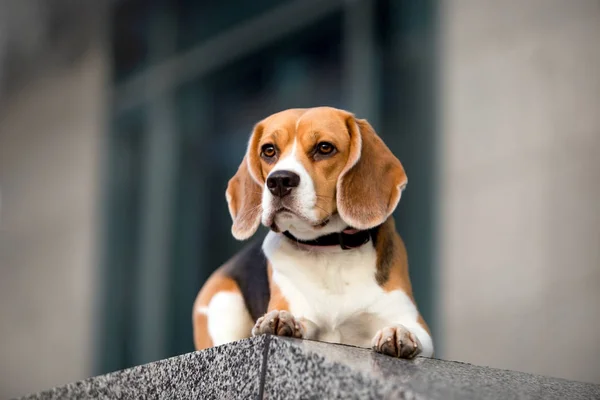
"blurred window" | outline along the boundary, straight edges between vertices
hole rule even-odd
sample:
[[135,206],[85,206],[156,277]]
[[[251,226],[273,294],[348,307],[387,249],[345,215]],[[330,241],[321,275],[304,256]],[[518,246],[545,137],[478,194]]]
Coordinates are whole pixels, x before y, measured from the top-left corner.
[[[431,92],[433,85],[433,0],[359,0],[352,2],[329,0],[267,0],[226,2],[182,0],[120,0],[114,8],[111,31],[115,93],[111,129],[107,144],[105,230],[103,237],[102,319],[99,323],[98,374],[193,350],[191,308],[196,294],[208,276],[243,245],[231,236],[231,222],[224,195],[228,180],[234,175],[243,157],[253,125],[270,114],[287,108],[326,105],[349,109],[374,122],[376,129],[405,166],[410,183],[396,214],[398,227],[408,248],[412,280],[419,307],[432,326],[433,305],[433,169],[435,108]],[[257,32],[257,43],[238,48],[221,49],[214,43],[229,43],[241,28],[265,20],[271,21],[266,26],[279,26],[279,31]],[[202,54],[208,42],[218,51]],[[263,227],[257,235],[266,234]]]
[[112,64],[113,78],[116,82],[120,82],[126,79],[136,72],[141,71],[148,59],[150,31],[150,9],[147,5],[147,1],[143,0],[117,1],[112,14],[112,21],[110,33],[110,43],[112,50]]
[[277,6],[285,3],[289,0],[254,0],[250,1],[186,0],[176,0],[171,3],[175,9],[175,19],[177,26],[177,50],[187,50],[201,42],[213,36],[272,9]]
[[134,309],[134,299],[137,288],[140,264],[138,260],[139,230],[141,215],[140,205],[142,200],[144,173],[143,161],[146,135],[145,113],[140,108],[119,116],[114,120],[109,139],[111,146],[106,158],[104,167],[107,183],[106,192],[103,198],[103,213],[106,217],[106,228],[103,237],[104,247],[110,250],[102,254],[102,265],[106,267],[100,284],[104,294],[103,311],[103,332],[97,335],[101,349],[109,349],[109,351],[102,350],[101,365],[114,366],[132,366],[136,338],[133,333]]

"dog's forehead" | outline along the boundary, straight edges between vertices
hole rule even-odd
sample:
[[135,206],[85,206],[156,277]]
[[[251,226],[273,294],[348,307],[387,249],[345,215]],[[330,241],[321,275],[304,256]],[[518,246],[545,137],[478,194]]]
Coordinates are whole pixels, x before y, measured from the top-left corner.
[[345,119],[344,111],[328,107],[318,107],[307,109],[291,109],[279,112],[268,117],[263,120],[263,125],[265,128],[266,133],[282,130],[284,130],[293,136],[306,133],[312,133],[318,131],[325,131],[334,133],[344,129]]
[[309,131],[313,132],[317,131],[325,131],[334,133],[344,128],[344,112],[333,108],[325,107],[319,107],[310,109],[303,113],[298,119],[296,126],[297,132],[302,132]]

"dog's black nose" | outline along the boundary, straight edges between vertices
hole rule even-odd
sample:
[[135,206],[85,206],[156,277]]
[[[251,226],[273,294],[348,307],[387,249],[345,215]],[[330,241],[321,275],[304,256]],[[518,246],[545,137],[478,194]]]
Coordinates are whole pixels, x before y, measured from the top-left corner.
[[300,176],[294,172],[283,170],[272,172],[272,174],[267,178],[266,184],[268,188],[273,195],[281,198],[291,193],[292,189],[298,186],[300,182]]

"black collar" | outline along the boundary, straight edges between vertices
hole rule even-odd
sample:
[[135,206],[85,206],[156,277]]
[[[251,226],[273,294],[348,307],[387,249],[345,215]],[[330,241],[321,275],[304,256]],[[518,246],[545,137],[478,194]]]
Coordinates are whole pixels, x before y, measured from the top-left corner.
[[313,240],[300,240],[287,231],[282,232],[284,235],[291,240],[297,243],[310,246],[332,246],[339,245],[344,250],[357,248],[365,244],[374,238],[374,229],[370,230],[366,230],[353,233],[336,232],[319,237]]

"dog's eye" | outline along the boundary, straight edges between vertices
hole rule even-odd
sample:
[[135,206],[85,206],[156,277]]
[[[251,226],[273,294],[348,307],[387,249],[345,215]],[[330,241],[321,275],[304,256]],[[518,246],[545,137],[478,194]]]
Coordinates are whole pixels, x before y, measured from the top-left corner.
[[335,147],[330,143],[326,142],[322,142],[317,145],[317,152],[320,154],[324,155],[328,155],[332,153],[335,149]]
[[262,146],[261,150],[264,157],[271,158],[276,155],[276,150],[274,146],[271,144],[266,144]]

